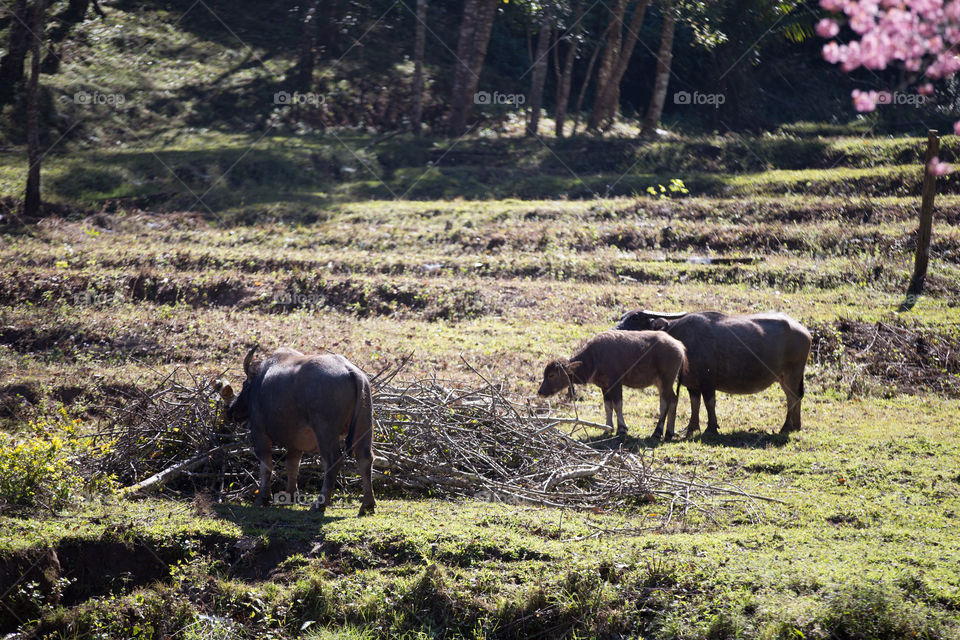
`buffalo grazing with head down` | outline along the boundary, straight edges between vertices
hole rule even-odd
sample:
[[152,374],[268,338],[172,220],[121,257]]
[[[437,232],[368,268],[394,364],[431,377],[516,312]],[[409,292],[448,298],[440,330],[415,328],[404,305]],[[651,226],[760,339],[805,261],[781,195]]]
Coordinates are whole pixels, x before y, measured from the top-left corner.
[[663,333],[654,331],[630,332],[607,331],[594,337],[569,359],[557,359],[546,365],[543,380],[538,392],[542,396],[550,396],[570,387],[574,384],[595,384],[602,390],[606,414],[606,424],[613,428],[612,413],[616,411],[618,423],[617,434],[624,435],[627,429],[622,410],[622,387],[643,388],[653,385],[657,387],[660,395],[660,412],[653,438],[660,438],[666,421],[666,440],[673,438],[677,398],[673,385],[682,376],[685,363],[683,344]]
[[752,394],[763,390],[778,381],[786,396],[788,411],[780,433],[801,429],[801,400],[804,394],[804,371],[811,346],[811,336],[808,330],[796,320],[783,313],[767,313],[743,315],[727,315],[716,311],[668,314],[637,310],[623,315],[616,329],[632,331],[660,330],[679,340],[685,346],[690,372],[684,375],[682,383],[688,388],[691,401],[691,416],[687,431],[688,437],[699,429],[699,408],[702,395],[708,414],[707,433],[717,433],[718,425],[715,409],[715,392],[720,391],[735,394]]
[[340,441],[345,440],[345,451],[352,451],[357,462],[363,486],[363,497],[359,515],[373,512],[375,503],[372,481],[372,433],[373,421],[370,383],[363,372],[341,355],[306,356],[292,349],[280,348],[258,366],[253,364],[254,346],[244,358],[245,379],[240,393],[236,397],[230,385],[222,386],[221,395],[227,403],[225,418],[233,422],[248,421],[252,448],[260,463],[260,484],[256,504],[261,505],[270,499],[270,480],[273,467],[272,449],[275,444],[286,448],[287,490],[291,498],[296,495],[297,479],[300,461],[304,453],[319,452],[325,473],[320,497],[312,507],[322,512],[328,502],[342,459]]

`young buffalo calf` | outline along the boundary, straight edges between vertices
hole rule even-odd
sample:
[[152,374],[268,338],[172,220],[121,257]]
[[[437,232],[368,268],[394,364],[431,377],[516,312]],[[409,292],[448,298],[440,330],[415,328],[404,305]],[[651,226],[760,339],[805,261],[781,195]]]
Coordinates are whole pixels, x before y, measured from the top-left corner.
[[658,439],[662,434],[666,420],[666,440],[673,438],[677,403],[677,396],[673,386],[684,375],[686,367],[685,351],[682,343],[661,331],[606,331],[593,338],[571,358],[554,360],[546,366],[543,381],[538,392],[540,396],[550,396],[573,385],[592,383],[600,387],[603,393],[607,425],[613,427],[612,414],[616,410],[618,422],[617,434],[625,434],[627,429],[622,412],[622,387],[643,388],[654,385],[658,388],[660,396],[660,414],[653,437]]

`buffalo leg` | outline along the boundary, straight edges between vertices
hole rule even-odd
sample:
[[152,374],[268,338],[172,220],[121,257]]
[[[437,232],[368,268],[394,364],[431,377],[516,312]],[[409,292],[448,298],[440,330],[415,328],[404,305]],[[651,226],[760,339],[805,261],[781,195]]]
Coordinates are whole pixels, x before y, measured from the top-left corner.
[[617,435],[625,435],[627,431],[627,427],[622,414],[622,384],[617,384],[604,391],[603,396],[604,397],[605,409],[607,413],[607,425],[611,427],[613,426],[612,414],[615,409],[617,413]]
[[[666,385],[664,390],[661,394],[661,410],[663,413],[664,397],[666,398],[666,410],[665,414],[666,420],[666,428],[665,441],[671,441],[675,435],[675,425],[676,413],[678,402],[678,397],[672,387],[672,382]],[[661,416],[661,421],[665,416]]]
[[613,430],[613,424],[614,406],[612,401],[604,399],[605,419],[605,424]]
[[272,450],[272,443],[265,435],[258,438],[253,437],[253,448],[255,455],[260,463],[260,484],[257,496],[254,502],[255,506],[263,506],[271,501],[271,496],[270,492],[273,467]]
[[658,382],[656,385],[659,391],[659,411],[658,420],[654,431],[650,437],[658,440],[662,437],[663,433],[664,424],[667,412],[667,398],[662,384]]
[[621,429],[625,432],[627,428],[624,417],[623,412],[623,406],[622,395],[619,400],[614,402],[614,408],[617,416],[618,430]]
[[699,416],[701,397],[700,392],[688,388],[688,392],[690,397],[691,407],[691,415],[686,430],[685,438],[691,438],[700,429]]
[[708,415],[708,425],[705,433],[717,434],[719,430],[719,427],[715,409],[716,396],[715,391],[711,388],[703,389],[703,396],[704,402]]
[[780,383],[786,397],[787,403],[787,413],[785,421],[780,433],[786,433],[792,431],[800,430],[801,426],[801,401],[804,394],[803,383],[803,368],[798,370],[786,372],[781,378]]
[[299,467],[304,452],[294,449],[288,449],[285,462],[287,479],[287,484],[286,489],[288,496],[289,504],[296,504],[297,500],[297,487]]
[[356,447],[354,451],[358,469],[363,488],[363,497],[358,515],[361,516],[372,514],[375,508],[375,501],[372,480],[373,454],[369,447]]
[[318,511],[322,514],[329,503],[330,494],[332,493],[343,457],[338,447],[332,447],[329,452],[323,454],[324,478],[321,490],[321,494],[316,502],[311,506],[312,510]]

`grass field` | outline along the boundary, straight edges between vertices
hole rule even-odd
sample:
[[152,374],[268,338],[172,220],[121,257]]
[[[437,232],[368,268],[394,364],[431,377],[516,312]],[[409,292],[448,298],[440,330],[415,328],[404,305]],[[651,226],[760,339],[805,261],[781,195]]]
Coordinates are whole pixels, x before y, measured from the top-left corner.
[[[622,121],[604,135],[554,139],[549,118],[541,122],[542,139],[521,139],[522,117],[491,119],[462,140],[315,125],[272,100],[293,61],[297,14],[254,2],[223,22],[204,4],[177,0],[152,6],[109,2],[109,19],[86,20],[57,48],[60,70],[43,76],[43,218],[13,224],[27,173],[22,131],[9,108],[0,120],[0,638],[579,638],[845,640],[960,638],[960,172],[940,179],[926,292],[909,313],[897,314],[912,268],[925,136],[881,136],[869,114],[851,123],[797,123],[758,135],[677,134],[640,142],[637,122]],[[141,477],[132,459],[111,478],[91,471],[112,452],[110,432],[132,391],[153,389],[175,371],[239,382],[247,346],[340,352],[371,374],[413,353],[400,377],[475,386],[478,372],[519,403],[602,422],[602,397],[589,387],[577,402],[535,397],[544,366],[637,307],[660,310],[786,311],[813,334],[800,433],[779,435],[786,407],[778,387],[752,396],[718,396],[719,435],[664,444],[647,439],[657,418],[656,392],[627,390],[624,407],[630,432],[623,445],[669,474],[740,488],[759,499],[716,500],[675,519],[665,498],[626,509],[559,509],[401,491],[379,472],[377,514],[357,519],[358,492],[348,485],[321,518],[301,507],[253,508],[251,479],[241,500],[192,491],[188,480],[138,500],[120,491]],[[363,110],[374,86],[384,102],[406,100],[409,61],[344,57],[342,69],[319,68],[330,114]],[[958,137],[943,136],[941,159],[960,161]],[[590,429],[575,434],[600,448],[619,444]],[[124,98],[105,105],[76,100],[78,92]],[[684,393],[677,417],[681,431],[691,411]],[[302,491],[316,493],[316,474],[304,473]],[[368,83],[338,82],[341,73]]]
[[[43,80],[56,112],[44,144],[45,217],[22,228],[9,224],[25,179],[26,155],[20,147],[0,147],[0,509],[0,633],[19,638],[235,638],[526,637],[851,639],[960,638],[960,432],[960,183],[955,173],[940,180],[927,291],[910,313],[896,314],[911,270],[924,138],[875,136],[870,118],[849,125],[801,123],[760,135],[674,135],[640,145],[634,122],[619,123],[608,136],[522,140],[519,120],[457,140],[299,127],[270,98],[286,68],[289,28],[269,10],[245,17],[242,48],[213,22],[175,30],[167,10],[128,11],[117,5],[108,21],[87,21],[64,46],[62,71]],[[577,404],[534,397],[544,364],[639,307],[663,310],[785,311],[809,326],[814,338],[799,434],[778,435],[785,408],[780,390],[719,398],[720,435],[658,445],[647,438],[657,417],[654,391],[627,391],[624,409],[631,433],[622,446],[648,457],[667,473],[740,488],[769,500],[719,500],[668,522],[666,499],[627,509],[567,510],[403,493],[380,474],[377,515],[358,520],[354,490],[340,491],[322,519],[299,507],[254,508],[249,502],[171,489],[143,499],[125,498],[118,488],[140,478],[132,467],[109,479],[89,472],[112,445],[89,435],[106,430],[131,389],[151,389],[176,369],[239,381],[241,356],[249,344],[342,353],[370,373],[413,353],[402,378],[440,377],[458,386],[477,383],[477,371],[517,401],[601,421],[599,392],[586,388]],[[120,105],[80,105],[76,92],[125,96]],[[958,138],[945,136],[941,158],[958,161]],[[579,435],[602,447],[615,445],[590,430]],[[677,427],[688,420],[689,401],[681,398]],[[3,130],[0,143],[20,138],[15,130]]]
[[[960,337],[958,199],[948,194],[939,200],[928,292],[910,314],[895,314],[911,268],[916,199],[889,187],[903,170],[892,156],[870,168],[775,169],[711,174],[734,192],[700,190],[679,200],[632,196],[576,199],[357,199],[348,180],[336,195],[309,200],[276,188],[267,195],[275,215],[233,203],[259,191],[243,180],[217,211],[146,213],[123,197],[147,194],[120,178],[106,191],[63,193],[64,218],[50,218],[3,239],[0,290],[0,415],[6,447],[0,475],[8,492],[24,484],[32,455],[39,461],[38,497],[47,481],[71,496],[53,509],[7,509],[0,528],[0,631],[26,630],[52,637],[377,637],[900,638],[946,638],[960,635],[960,476],[955,465],[960,453]],[[542,366],[635,307],[663,309],[785,310],[814,332],[801,433],[777,435],[784,409],[780,391],[719,398],[720,437],[657,445],[651,454],[668,470],[741,487],[778,502],[722,504],[646,534],[623,534],[658,517],[668,505],[655,503],[630,511],[584,512],[385,493],[373,518],[355,519],[356,494],[340,494],[323,520],[298,507],[260,509],[236,502],[215,504],[173,493],[142,500],[121,499],[103,480],[92,490],[65,468],[92,454],[82,435],[103,426],[101,405],[132,384],[148,388],[176,367],[237,379],[245,344],[340,352],[371,372],[409,352],[416,354],[404,377],[438,376],[467,384],[476,379],[460,356],[519,399],[533,401]],[[628,448],[643,450],[657,413],[655,394],[627,392]],[[838,140],[823,146],[867,158],[915,144]],[[94,172],[97,162],[65,158],[51,163],[52,189],[62,161],[65,185],[79,162]],[[589,388],[577,408],[591,420],[603,417],[599,394]],[[2,162],[6,194],[20,180],[15,157]],[[879,176],[872,196],[849,196],[870,176]],[[684,425],[690,406],[683,397],[677,422]],[[739,260],[708,264],[703,257]]]

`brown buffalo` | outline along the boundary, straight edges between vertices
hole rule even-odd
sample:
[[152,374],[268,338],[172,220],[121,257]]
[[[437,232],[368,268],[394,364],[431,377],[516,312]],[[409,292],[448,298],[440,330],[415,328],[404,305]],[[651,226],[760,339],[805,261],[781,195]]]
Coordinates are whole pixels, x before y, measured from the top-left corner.
[[764,390],[775,382],[779,382],[787,398],[787,413],[781,432],[801,429],[801,400],[804,394],[803,376],[811,345],[811,335],[805,327],[785,313],[768,313],[732,316],[717,312],[680,313],[666,314],[644,311],[632,311],[623,315],[616,329],[631,331],[660,330],[683,342],[689,363],[689,375],[684,375],[683,383],[688,389],[691,401],[691,417],[687,429],[688,437],[699,429],[699,410],[701,394],[708,412],[708,433],[717,433],[718,427],[715,406],[715,392],[720,391],[736,394],[751,394]]
[[278,444],[286,449],[287,492],[292,500],[296,493],[299,466],[303,453],[319,452],[325,472],[321,495],[312,508],[323,511],[328,501],[342,460],[340,441],[345,439],[345,451],[352,451],[357,462],[363,486],[363,497],[359,515],[373,512],[375,503],[372,481],[372,432],[373,422],[371,389],[366,375],[344,357],[337,355],[306,356],[292,349],[281,348],[257,366],[253,365],[254,346],[244,358],[245,379],[240,394],[235,396],[229,384],[222,387],[221,394],[227,404],[225,419],[234,422],[248,421],[252,448],[260,463],[260,485],[255,504],[261,505],[270,499],[270,480],[273,466],[272,447]]
[[538,392],[542,396],[550,396],[576,384],[596,384],[603,392],[607,426],[613,427],[612,414],[616,410],[618,425],[617,434],[625,434],[627,429],[622,410],[622,387],[643,388],[653,385],[657,386],[660,396],[660,414],[653,437],[660,438],[666,421],[666,440],[673,438],[677,399],[673,384],[684,375],[685,357],[683,345],[664,333],[655,331],[628,332],[608,331],[591,338],[572,358],[554,360],[546,366],[543,380]]

